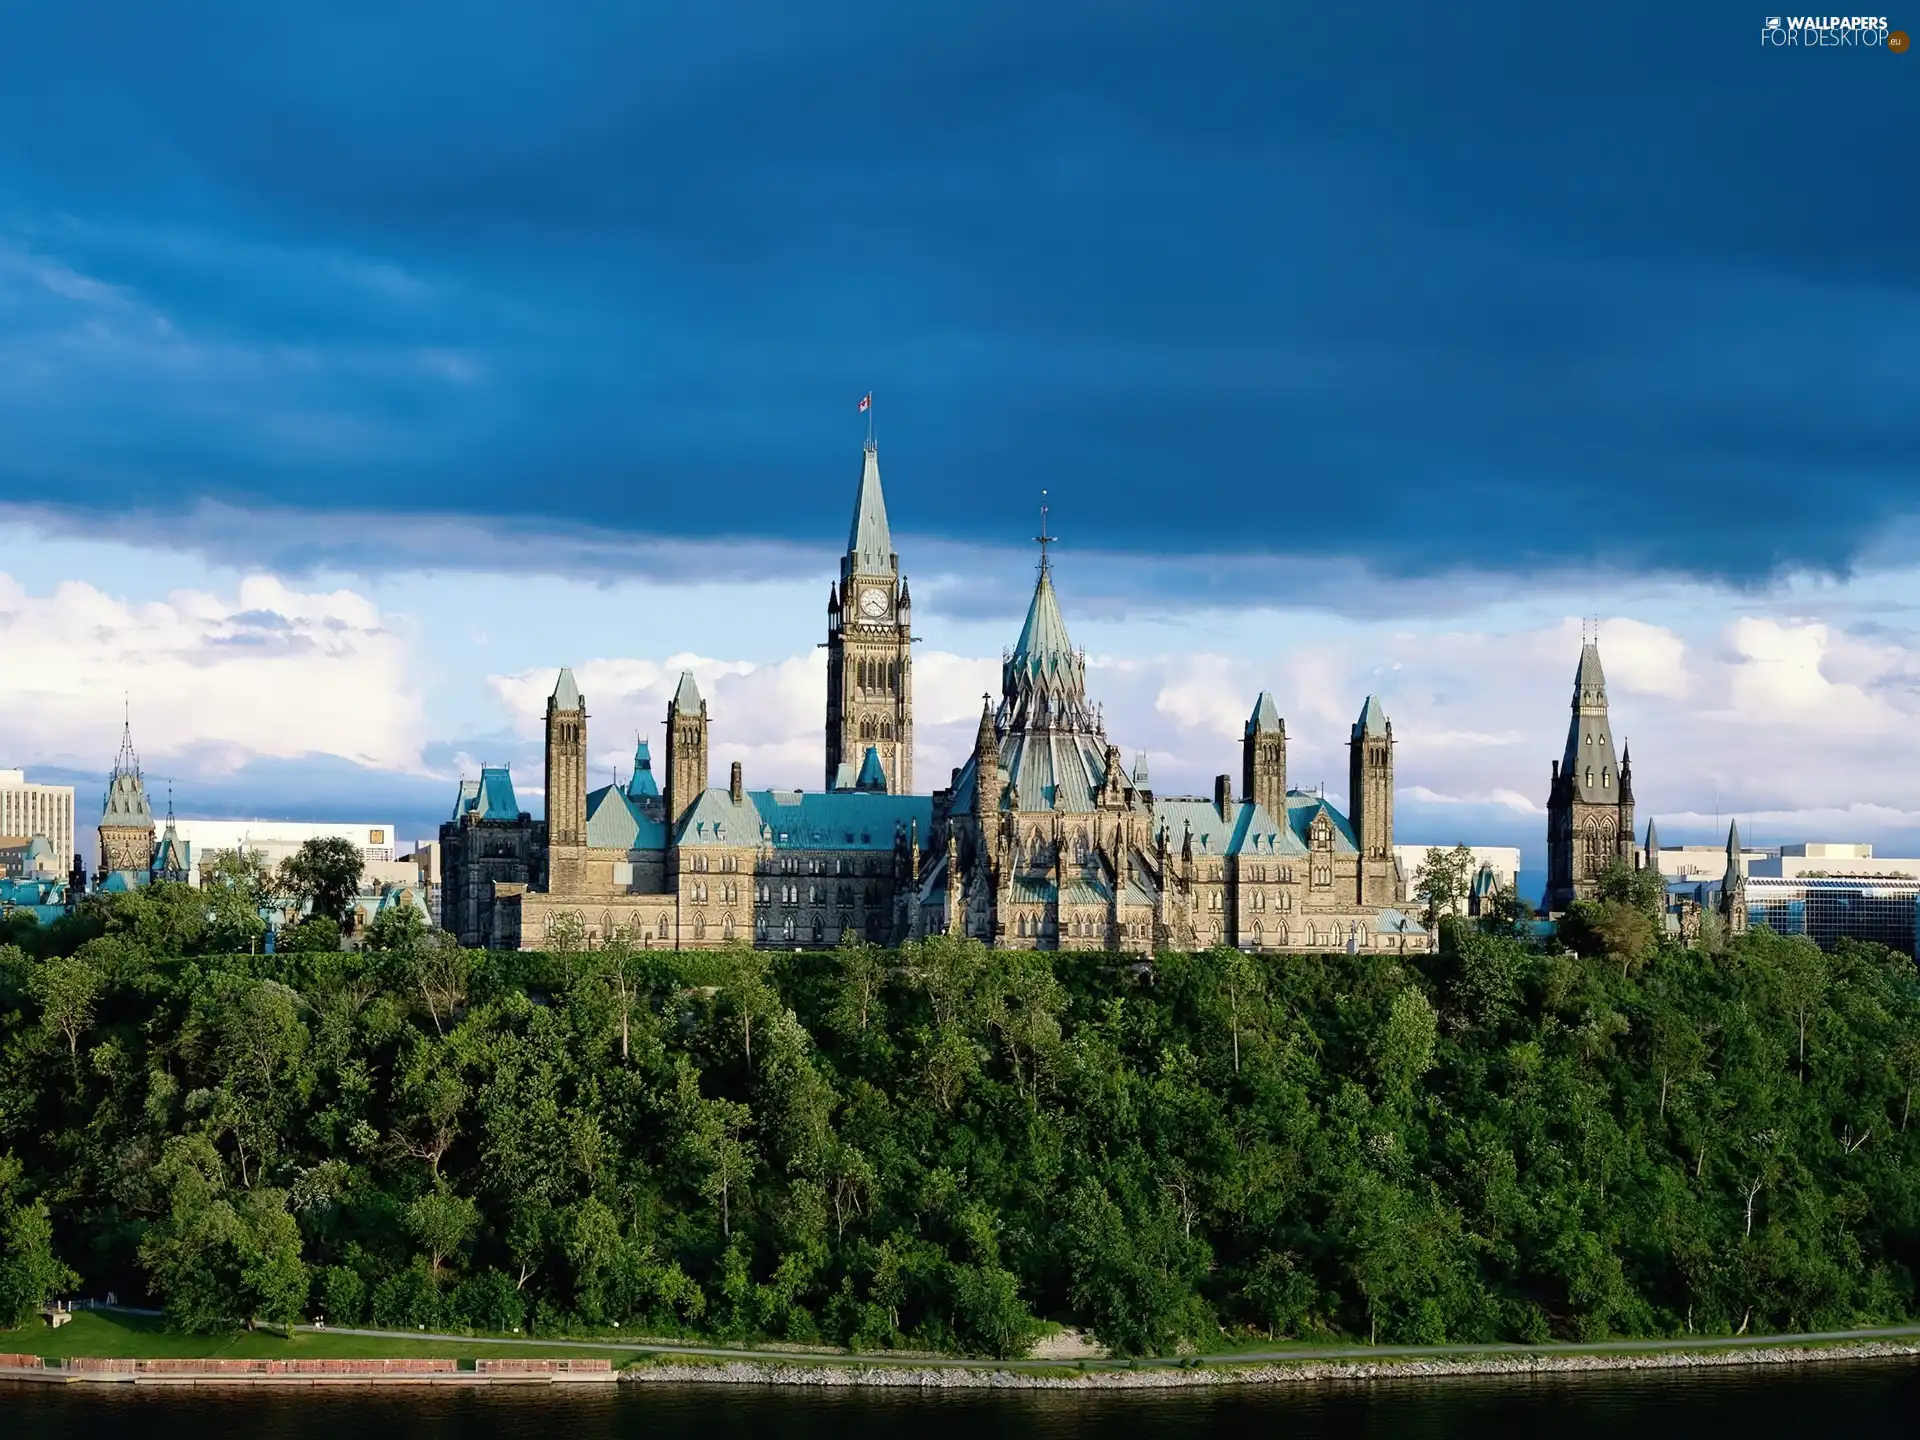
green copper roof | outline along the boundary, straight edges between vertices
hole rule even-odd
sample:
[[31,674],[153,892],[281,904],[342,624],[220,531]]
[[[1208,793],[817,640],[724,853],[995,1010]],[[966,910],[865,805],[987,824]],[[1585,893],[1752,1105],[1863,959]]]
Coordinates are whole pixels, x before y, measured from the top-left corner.
[[578,710],[582,708],[582,697],[571,669],[564,666],[560,671],[552,697],[553,708],[557,710]]
[[1362,710],[1353,727],[1353,738],[1363,737],[1384,738],[1388,732],[1388,722],[1384,710],[1376,696],[1369,695],[1364,702]]
[[849,573],[890,574],[893,566],[890,534],[877,459],[877,447],[870,442],[864,448],[862,473],[848,543]]
[[862,791],[879,791],[884,792],[887,788],[887,778],[876,746],[868,746],[855,782],[854,789]]
[[1070,663],[1075,656],[1051,578],[1050,565],[1043,565],[1023,628],[1013,652],[1012,664],[1030,672],[1046,668],[1055,668]]
[[614,786],[607,786],[591,792],[587,798],[586,842],[589,847],[632,850],[665,849],[667,836],[664,823],[652,813],[654,809]]
[[480,780],[461,780],[453,818],[456,822],[464,818],[494,821],[514,821],[520,817],[508,767],[483,767]]
[[1248,737],[1263,733],[1274,733],[1282,728],[1281,718],[1270,692],[1262,691],[1246,724],[1245,733]]
[[701,708],[703,701],[691,670],[683,670],[672,703],[672,708],[685,712],[695,712]]
[[625,791],[626,796],[630,799],[657,798],[660,794],[657,782],[652,772],[649,745],[644,738],[637,742],[633,763],[633,771]]

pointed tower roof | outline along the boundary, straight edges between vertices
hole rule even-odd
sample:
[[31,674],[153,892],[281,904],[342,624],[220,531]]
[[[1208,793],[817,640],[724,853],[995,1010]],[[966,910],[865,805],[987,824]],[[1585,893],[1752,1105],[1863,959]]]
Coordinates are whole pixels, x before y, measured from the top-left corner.
[[551,699],[553,708],[557,710],[577,710],[582,708],[582,697],[570,667],[561,667]]
[[893,566],[891,538],[877,458],[877,446],[871,440],[864,446],[862,472],[848,541],[846,573],[882,574],[891,573]]
[[1650,857],[1657,857],[1660,848],[1654,820],[1650,816],[1646,829],[1645,852]]
[[691,670],[683,670],[671,704],[671,709],[688,712],[697,711],[704,703]]
[[625,792],[629,799],[657,798],[661,793],[652,771],[649,744],[643,737],[637,741],[632,773]]
[[1582,651],[1574,682],[1573,705],[1576,710],[1585,705],[1606,705],[1605,680],[1596,641],[1586,639],[1583,643]]
[[1025,669],[1034,670],[1070,661],[1075,654],[1051,579],[1049,564],[1043,563],[1024,625],[1013,651],[1013,662]]
[[1365,700],[1361,711],[1352,728],[1352,738],[1357,739],[1364,737],[1384,738],[1388,735],[1390,726],[1383,707],[1376,696],[1368,695]]
[[983,694],[983,708],[976,734],[975,755],[983,753],[998,743],[990,696]]
[[1245,734],[1248,739],[1258,734],[1278,732],[1284,727],[1272,695],[1266,691],[1262,691],[1257,698],[1256,704],[1246,724]]
[[883,793],[887,790],[887,778],[876,746],[868,746],[854,785],[855,791],[869,791]]
[[1727,842],[1727,853],[1730,861],[1734,860],[1741,854],[1742,848],[1737,825],[1737,819],[1730,821],[1729,835]]

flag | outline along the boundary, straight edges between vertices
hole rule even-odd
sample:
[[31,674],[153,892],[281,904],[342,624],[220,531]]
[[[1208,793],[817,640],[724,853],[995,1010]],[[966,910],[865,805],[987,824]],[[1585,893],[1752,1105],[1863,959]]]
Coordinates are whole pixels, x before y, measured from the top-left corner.
[[870,392],[861,399],[858,405],[858,413],[866,413],[870,409],[872,401],[872,393]]

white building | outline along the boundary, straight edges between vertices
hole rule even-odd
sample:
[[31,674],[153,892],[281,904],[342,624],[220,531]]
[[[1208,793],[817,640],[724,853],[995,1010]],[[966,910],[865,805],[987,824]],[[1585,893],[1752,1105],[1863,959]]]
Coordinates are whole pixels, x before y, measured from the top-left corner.
[[396,860],[396,832],[390,823],[319,824],[276,820],[215,820],[177,819],[174,823],[179,838],[191,846],[190,884],[200,884],[200,866],[222,851],[246,850],[259,855],[271,868],[292,855],[309,839],[344,838],[359,848],[365,868],[363,883],[414,883],[419,873],[414,862]]
[[74,854],[74,787],[28,783],[23,769],[0,769],[0,839],[26,841],[37,835],[45,837],[60,860],[59,870],[63,875]]
[[[1876,857],[1869,842],[1806,842],[1772,847],[1742,846],[1741,867],[1748,877],[1788,879],[1811,878],[1875,878],[1920,880],[1920,858]],[[1727,864],[1727,846],[1721,845],[1661,846],[1658,852],[1659,869],[1669,879],[1716,881],[1724,877]]]

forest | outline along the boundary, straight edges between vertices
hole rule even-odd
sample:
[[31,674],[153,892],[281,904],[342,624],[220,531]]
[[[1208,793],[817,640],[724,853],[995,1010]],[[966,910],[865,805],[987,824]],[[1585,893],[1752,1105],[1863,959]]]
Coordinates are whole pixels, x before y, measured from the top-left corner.
[[566,947],[551,953],[462,952],[403,920],[374,928],[361,947],[238,953],[216,905],[169,885],[98,900],[52,926],[0,921],[0,1323],[26,1323],[49,1294],[116,1294],[192,1331],[312,1319],[410,1329],[701,1336],[1015,1356],[1056,1323],[1084,1328],[1118,1354],[1203,1352],[1286,1338],[1426,1342],[1757,1333],[1911,1320],[1920,1240],[1920,1140],[1909,1120],[1920,1069],[1920,981],[1910,956],[1855,943],[1831,952],[1764,932],[1682,947],[1659,933],[1651,896],[1622,875],[1545,941],[1504,913],[1483,923],[1437,916],[1443,942],[1434,956],[1184,954],[1137,957],[995,951],[961,940],[786,954]]

